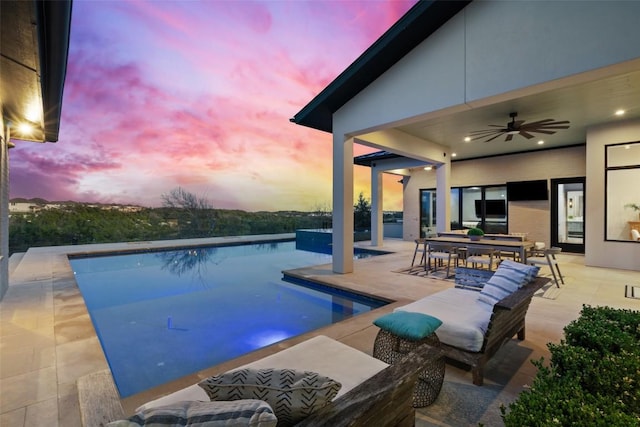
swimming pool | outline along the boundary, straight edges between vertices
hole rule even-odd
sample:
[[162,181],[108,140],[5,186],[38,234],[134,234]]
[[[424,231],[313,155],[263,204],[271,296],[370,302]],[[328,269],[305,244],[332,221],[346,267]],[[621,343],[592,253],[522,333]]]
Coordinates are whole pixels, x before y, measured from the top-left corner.
[[382,306],[388,302],[326,288],[300,286],[281,280],[283,270],[331,262],[331,255],[295,249],[294,240],[246,245],[187,248],[177,250],[133,253],[93,257],[69,258],[72,268],[121,396],[125,397],[240,356],[271,344],[348,318]]

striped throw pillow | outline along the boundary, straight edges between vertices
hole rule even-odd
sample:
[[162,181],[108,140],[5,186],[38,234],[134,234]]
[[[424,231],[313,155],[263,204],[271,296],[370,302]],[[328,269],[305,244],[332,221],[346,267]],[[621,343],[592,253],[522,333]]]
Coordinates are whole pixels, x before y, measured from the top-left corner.
[[539,270],[539,266],[530,266],[512,261],[504,260],[490,279],[486,283],[478,296],[478,300],[488,304],[493,305],[529,282],[536,276]]
[[246,368],[210,377],[198,383],[212,400],[258,399],[266,401],[273,409],[278,420],[278,427],[294,425],[318,409],[329,403],[337,394],[342,385],[336,381],[314,372],[304,371],[298,371],[291,369],[260,369]]
[[111,422],[106,427],[137,427],[141,426],[158,427],[175,427],[188,426],[192,427],[239,426],[262,427],[276,427],[278,421],[271,408],[266,402],[258,400],[237,400],[235,401],[213,402],[185,401],[179,402],[169,405],[146,409],[135,414],[128,419]]

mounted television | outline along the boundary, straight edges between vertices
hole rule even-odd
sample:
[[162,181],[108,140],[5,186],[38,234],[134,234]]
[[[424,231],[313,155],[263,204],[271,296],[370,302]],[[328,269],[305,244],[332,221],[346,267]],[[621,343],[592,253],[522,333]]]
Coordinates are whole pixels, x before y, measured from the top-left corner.
[[[504,200],[500,199],[486,199],[485,202],[485,218],[506,217],[506,205]],[[482,217],[482,200],[475,200],[475,213],[477,217]]]
[[531,181],[507,182],[507,193],[509,201],[520,201],[543,200],[548,200],[547,180],[535,180]]

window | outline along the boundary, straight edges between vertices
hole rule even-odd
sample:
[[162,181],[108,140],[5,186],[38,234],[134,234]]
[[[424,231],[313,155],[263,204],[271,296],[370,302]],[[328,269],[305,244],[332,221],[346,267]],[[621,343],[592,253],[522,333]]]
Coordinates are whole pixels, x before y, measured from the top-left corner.
[[637,186],[640,181],[640,141],[627,143],[615,144],[605,146],[605,204],[606,208],[605,217],[605,240],[624,241],[631,241],[631,228],[640,226],[640,192]]
[[[507,219],[506,186],[482,186],[477,187],[451,188],[451,230],[456,230],[480,227],[487,233],[507,233]],[[436,207],[435,188],[426,190],[420,190],[421,216],[420,226],[421,230],[421,237],[425,237],[427,233],[435,231],[435,217]]]

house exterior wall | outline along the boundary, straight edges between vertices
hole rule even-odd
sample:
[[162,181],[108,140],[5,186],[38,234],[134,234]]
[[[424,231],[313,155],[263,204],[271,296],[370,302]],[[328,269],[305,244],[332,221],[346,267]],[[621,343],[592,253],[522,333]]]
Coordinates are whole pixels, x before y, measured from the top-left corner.
[[[587,133],[587,141],[586,164],[587,171],[585,209],[586,207],[585,226],[585,265],[636,270],[640,271],[640,244],[632,242],[605,241],[605,145],[626,142],[640,141],[640,120],[632,120],[615,125],[611,124],[590,128]],[[636,194],[636,200],[640,200],[640,190],[637,182],[630,182],[628,190],[631,194]]]
[[[582,177],[586,176],[586,146],[578,146],[561,149],[548,150],[455,162],[451,163],[451,187],[459,187],[493,185],[503,185],[510,181]],[[527,233],[530,240],[544,242],[550,246],[550,201],[520,201],[509,203],[508,210],[509,231]],[[419,227],[420,209],[419,190],[435,188],[436,179],[433,171],[425,171],[421,168],[416,168],[408,179],[403,191],[404,226],[403,231],[403,240],[412,240],[419,237]]]
[[348,134],[353,135],[407,122],[423,117],[434,117],[540,92],[566,85],[565,78],[577,79],[580,74],[587,80],[603,77],[603,67],[621,63],[640,57],[640,43],[629,43],[628,40],[640,40],[640,28],[637,24],[637,18],[640,14],[640,2],[611,1],[607,2],[580,1],[566,2],[512,1],[484,1],[472,3],[455,16],[335,113],[334,118]]
[[0,116],[1,123],[0,132],[0,301],[8,289],[8,269],[9,247],[9,227],[8,223],[9,185],[8,144],[8,137],[6,133],[6,128],[2,113]]

